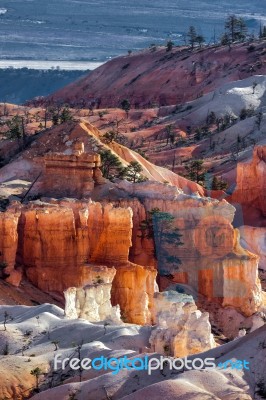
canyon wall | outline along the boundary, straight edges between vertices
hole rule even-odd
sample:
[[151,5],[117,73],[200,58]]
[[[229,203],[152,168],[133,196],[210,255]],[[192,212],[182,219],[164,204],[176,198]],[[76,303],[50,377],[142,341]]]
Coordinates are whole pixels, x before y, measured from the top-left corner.
[[[208,300],[218,302],[223,306],[231,306],[247,317],[256,312],[262,301],[260,282],[258,278],[258,257],[241,247],[239,243],[239,233],[232,226],[235,210],[233,206],[226,202],[201,197],[198,193],[187,195],[175,187],[154,182],[145,182],[141,184],[123,183],[114,184],[114,193],[118,188],[125,198],[115,200],[111,203],[72,199],[35,201],[25,205],[13,204],[6,213],[1,213],[2,232],[1,253],[9,254],[5,243],[13,243],[9,268],[14,268],[16,257],[16,266],[24,269],[26,275],[31,282],[45,292],[53,292],[61,294],[70,287],[82,288],[91,283],[94,276],[92,270],[95,265],[117,269],[112,283],[111,298],[113,306],[120,305],[123,318],[129,322],[144,324],[152,322],[153,294],[158,290],[155,283],[156,273],[172,276],[172,282],[189,284],[196,292],[204,295]],[[166,261],[162,262],[155,258],[154,243],[151,238],[143,237],[141,227],[149,212],[155,209],[173,216],[173,229],[177,229],[181,236],[182,244],[177,246],[170,241],[160,249],[172,259],[179,259],[180,263]],[[10,215],[17,215],[10,230],[14,243],[9,237],[5,240],[5,226],[10,223]],[[16,224],[18,224],[18,238],[16,238]],[[164,285],[161,290],[168,289]]]
[[[23,268],[27,277],[32,283],[45,292],[61,294],[69,288],[78,288],[77,298],[86,297],[86,293],[93,292],[93,288],[89,290],[85,288],[97,279],[113,285],[100,294],[100,288],[96,290],[98,298],[102,297],[103,302],[108,300],[108,290],[113,293],[111,300],[114,306],[120,305],[122,314],[128,322],[144,324],[153,322],[151,313],[153,302],[153,294],[157,288],[155,283],[157,272],[153,267],[135,265],[128,261],[132,232],[132,208],[118,208],[109,203],[103,204],[87,201],[64,200],[60,201],[52,200],[49,202],[37,202],[22,206],[18,204],[13,204],[7,212],[1,214],[1,221],[3,225],[1,246],[6,255],[9,238],[13,237],[13,252],[9,258],[10,268],[14,268],[16,259],[16,266]],[[8,231],[4,228],[13,222]],[[115,279],[113,273],[114,267],[116,272]],[[9,218],[16,214],[16,219]]]
[[0,267],[0,273],[3,277],[7,277],[7,281],[15,286],[19,285],[21,277],[21,273],[14,269],[17,251],[18,243],[18,236],[17,227],[20,214],[21,213],[17,212],[8,211],[4,213],[0,212]]
[[[157,184],[157,191],[153,190],[149,193],[149,184],[144,183],[143,188],[143,197],[139,200],[120,200],[119,205],[123,207],[131,207],[133,211],[133,229],[134,235],[133,246],[130,253],[130,260],[139,264],[146,262],[157,267],[159,272],[173,276],[173,282],[189,284],[196,292],[205,296],[211,301],[218,301],[223,307],[230,306],[234,307],[240,312],[247,316],[252,315],[258,308],[262,301],[261,294],[261,287],[258,275],[258,256],[242,248],[239,243],[239,232],[231,226],[236,209],[225,200],[221,201],[201,197],[196,194],[192,196],[188,196],[179,192],[168,194],[166,200],[162,199],[163,185]],[[158,265],[154,257],[154,248],[153,241],[141,235],[141,224],[145,218],[145,213],[156,208],[163,212],[171,214],[174,218],[174,227],[178,229],[183,244],[179,246],[168,245],[164,250],[168,251],[169,256],[178,257],[180,261],[180,265]],[[168,288],[160,287],[160,290]]]
[[261,228],[249,226],[243,226],[239,228],[242,248],[243,247],[253,253],[259,255],[259,268],[266,271],[266,228]]
[[266,146],[256,146],[253,152],[253,157],[251,161],[237,164],[237,186],[235,191],[232,196],[232,200],[241,204],[249,206],[249,207],[259,209],[264,217],[266,217]]

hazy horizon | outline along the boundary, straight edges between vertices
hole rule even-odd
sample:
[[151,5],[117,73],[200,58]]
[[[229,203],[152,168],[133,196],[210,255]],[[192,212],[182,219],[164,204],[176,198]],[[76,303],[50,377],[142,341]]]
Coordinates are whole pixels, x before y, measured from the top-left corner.
[[0,8],[0,59],[15,60],[34,60],[91,61],[102,62],[131,50],[137,50],[147,47],[152,43],[163,44],[170,38],[177,44],[183,43],[182,37],[190,25],[195,25],[199,32],[205,36],[207,42],[219,37],[223,31],[224,20],[230,12],[244,17],[251,32],[257,33],[260,21],[266,21],[266,7],[261,0],[243,0],[240,4],[226,0],[164,0],[154,0],[151,5],[150,0],[138,0],[125,2],[121,0],[109,0],[107,5],[105,0],[58,0],[41,2],[37,0],[2,0]]

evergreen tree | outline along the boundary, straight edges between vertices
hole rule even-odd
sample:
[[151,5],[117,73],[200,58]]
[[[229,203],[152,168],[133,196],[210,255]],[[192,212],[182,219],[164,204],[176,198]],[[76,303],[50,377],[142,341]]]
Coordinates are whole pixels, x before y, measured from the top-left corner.
[[191,47],[193,50],[196,42],[197,42],[197,38],[198,36],[196,32],[196,30],[194,26],[190,26],[189,29],[188,34],[187,32],[188,41],[191,46]]
[[204,37],[201,35],[197,35],[196,38],[196,44],[197,42],[200,48],[205,41]]
[[121,177],[122,178],[134,183],[142,182],[148,179],[140,174],[143,170],[140,164],[136,161],[131,161],[128,166],[123,169],[120,175]]
[[226,190],[228,186],[227,181],[226,183],[223,179],[216,177],[218,176],[214,176],[212,183],[212,190]]
[[39,367],[34,368],[36,369],[31,370],[30,374],[34,376],[35,376],[36,382],[36,389],[38,392],[39,388],[39,378],[43,373]]
[[102,165],[101,169],[103,176],[107,179],[112,179],[120,176],[123,169],[123,168],[122,164],[117,156],[109,150],[104,150],[100,152]]
[[126,113],[128,119],[129,112],[131,108],[131,105],[129,100],[127,99],[123,99],[125,100],[122,100],[121,105],[121,107]]
[[12,119],[7,121],[7,125],[9,129],[8,134],[9,138],[12,139],[17,139],[19,140],[22,136],[22,131],[21,118],[17,115],[15,115]]
[[146,220],[142,221],[140,227],[142,233],[141,238],[152,238],[154,245],[154,254],[157,261],[157,266],[161,275],[167,275],[171,272],[177,272],[181,261],[176,255],[176,248],[183,244],[181,240],[182,235],[180,233],[178,228],[176,228],[174,223],[175,219],[172,215],[166,212],[161,212],[157,207],[148,212]]
[[170,40],[169,40],[166,45],[166,51],[172,51],[174,43]]
[[69,121],[71,121],[73,118],[68,107],[64,107],[61,113],[60,118],[60,122],[63,123]]
[[229,15],[226,20],[225,23],[225,29],[231,42],[234,42],[238,40],[245,40],[245,39],[247,35],[247,29],[246,24],[243,18],[239,17],[238,19],[236,15]]
[[185,168],[187,172],[187,178],[198,183],[203,182],[204,180],[204,172],[205,172],[203,168],[203,160],[192,160]]

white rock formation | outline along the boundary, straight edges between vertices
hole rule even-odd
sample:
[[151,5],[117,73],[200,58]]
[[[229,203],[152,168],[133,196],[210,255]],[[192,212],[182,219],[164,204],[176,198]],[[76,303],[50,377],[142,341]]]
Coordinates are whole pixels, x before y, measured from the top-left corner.
[[196,306],[192,296],[181,294],[174,291],[167,291],[160,293],[156,293],[154,305],[155,309],[155,316],[157,324],[151,335],[150,342],[154,351],[166,355],[172,355],[176,357],[181,357],[202,352],[215,347],[215,342],[211,330],[208,313],[201,313]]
[[[70,319],[82,318],[91,322],[96,322],[103,321],[120,324],[121,322],[119,305],[112,307],[111,302],[111,294],[112,282],[116,272],[114,268],[101,267],[101,269],[94,268],[91,281],[89,284],[84,287],[79,288],[73,287],[68,288],[64,293],[65,297],[65,316]],[[100,273],[100,275],[96,275]]]

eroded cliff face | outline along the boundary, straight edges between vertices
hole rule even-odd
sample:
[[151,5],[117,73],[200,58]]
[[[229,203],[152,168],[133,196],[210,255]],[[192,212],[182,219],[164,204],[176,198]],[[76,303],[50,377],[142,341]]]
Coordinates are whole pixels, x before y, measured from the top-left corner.
[[233,201],[250,207],[259,209],[264,217],[266,217],[266,146],[256,146],[253,152],[253,157],[251,161],[243,163],[238,163],[237,168],[237,184],[236,191],[233,193],[232,198]]
[[149,267],[145,267],[134,264],[127,265],[118,267],[114,279],[112,289],[112,303],[116,305],[119,304],[121,308],[123,322],[133,322],[142,325],[153,323],[153,308],[154,298],[153,300],[154,293],[158,291],[158,288],[156,282],[157,270]]
[[[124,207],[128,206],[133,208],[133,232],[138,232],[133,242],[133,246],[130,253],[131,261],[141,263],[148,261],[152,266],[157,264],[154,258],[153,241],[146,238],[141,238],[140,224],[146,212],[156,208],[164,212],[169,213],[175,217],[174,226],[179,229],[183,245],[175,247],[170,245],[166,249],[170,255],[176,256],[180,259],[181,263],[175,267],[168,265],[157,265],[158,270],[173,275],[173,282],[189,284],[196,292],[205,296],[211,301],[217,301],[223,306],[232,306],[245,315],[249,316],[256,312],[262,301],[261,294],[261,286],[258,277],[258,256],[242,248],[239,243],[239,232],[233,228],[232,223],[235,211],[234,207],[225,201],[219,201],[201,197],[197,195],[193,196],[187,196],[181,193],[176,193],[172,199],[169,195],[167,201],[161,198],[160,189],[158,186],[156,198],[154,189],[151,194],[147,191],[140,203],[135,200],[122,200],[119,204]],[[161,285],[160,290],[164,290],[168,288]]]
[[[16,266],[21,266],[30,280],[43,291],[61,293],[71,287],[82,288],[92,282],[92,266],[98,265],[116,268],[116,273],[112,286],[112,305],[120,305],[123,318],[129,322],[143,324],[152,322],[153,295],[156,290],[155,280],[157,272],[174,276],[172,282],[189,284],[196,292],[204,295],[208,300],[218,302],[223,306],[231,306],[246,316],[250,316],[257,311],[262,301],[260,282],[258,278],[258,257],[240,247],[238,231],[233,229],[232,224],[235,208],[224,200],[220,201],[202,197],[198,194],[187,195],[175,187],[153,182],[145,182],[141,184],[127,184],[114,184],[113,192],[123,193],[124,198],[115,200],[111,203],[99,203],[88,200],[46,200],[46,202],[33,202],[23,206],[15,204],[5,213],[20,215],[18,222],[18,243],[16,255]],[[183,245],[177,246],[168,243],[165,249],[170,257],[179,257],[180,265],[162,263],[155,261],[153,240],[142,236],[140,226],[147,217],[147,213],[156,208],[174,217],[173,227],[179,230]],[[160,290],[168,289],[165,285],[161,285]],[[10,265],[13,269],[15,255]]]
[[15,271],[14,267],[15,263],[16,256],[18,243],[18,233],[17,231],[18,221],[20,213],[18,212],[10,212],[8,211],[4,213],[0,213],[0,260],[1,268],[0,272],[3,276],[7,276],[7,281],[12,284],[16,286],[19,284],[21,278],[21,274],[19,271]]
[[241,241],[241,245],[246,249],[253,253],[257,254],[259,257],[259,268],[266,271],[266,228],[261,228],[249,226],[243,226],[239,228]]
[[211,330],[208,313],[202,313],[198,310],[192,297],[187,295],[181,294],[174,291],[167,291],[155,294],[155,303],[154,307],[156,327],[151,334],[150,341],[153,350],[161,354],[170,355],[177,357],[183,357],[205,351],[216,346]]
[[19,225],[19,234],[20,238],[18,252],[18,262],[25,267],[26,274],[33,283],[44,291],[53,292],[62,292],[69,287],[73,286],[77,287],[89,284],[91,272],[90,264],[101,263],[115,265],[127,262],[129,250],[131,243],[131,209],[114,209],[111,204],[103,205],[99,203],[87,202],[81,203],[73,201],[65,202],[61,204],[51,204],[45,203],[41,205],[32,204],[27,207],[22,207]]
[[[1,214],[2,251],[8,258],[10,268],[14,269],[15,263],[23,268],[27,277],[32,283],[45,292],[61,294],[69,288],[77,288],[75,294],[71,294],[71,302],[75,301],[83,304],[76,315],[85,315],[88,311],[85,300],[96,295],[98,304],[96,308],[104,308],[109,301],[112,288],[112,302],[114,306],[120,305],[122,314],[130,322],[134,323],[147,324],[153,322],[151,314],[157,271],[151,267],[133,264],[128,261],[132,232],[132,211],[129,207],[121,208],[116,207],[111,204],[103,204],[87,201],[63,200],[59,202],[52,199],[50,203],[30,203],[24,207],[16,203],[5,213]],[[103,281],[104,287],[94,287],[95,283]],[[94,311],[96,320],[104,313]],[[114,270],[117,274],[114,280]],[[10,218],[13,214],[17,218]]]

